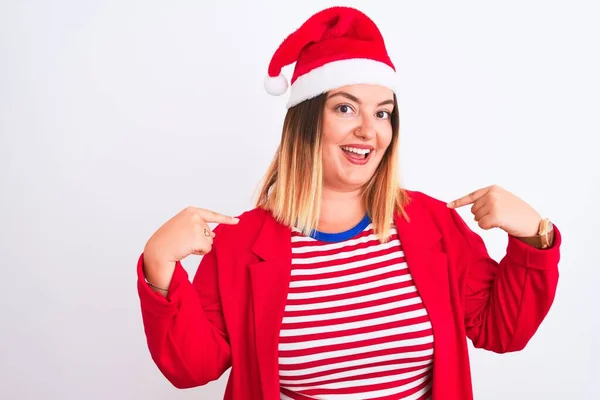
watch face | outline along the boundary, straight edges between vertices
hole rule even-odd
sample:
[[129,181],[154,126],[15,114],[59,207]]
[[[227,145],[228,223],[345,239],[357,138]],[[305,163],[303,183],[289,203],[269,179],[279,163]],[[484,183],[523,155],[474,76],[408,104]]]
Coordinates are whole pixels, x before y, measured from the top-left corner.
[[544,224],[541,224],[540,229],[539,235],[544,235],[550,232],[553,228],[553,227],[552,223],[548,220],[548,221],[546,225],[546,229],[544,230],[543,228]]

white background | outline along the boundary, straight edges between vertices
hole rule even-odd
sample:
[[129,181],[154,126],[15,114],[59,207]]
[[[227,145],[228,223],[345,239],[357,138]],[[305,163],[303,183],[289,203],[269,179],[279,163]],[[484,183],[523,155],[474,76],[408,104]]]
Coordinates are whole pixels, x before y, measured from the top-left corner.
[[[147,239],[166,220],[189,204],[236,215],[252,207],[253,193],[278,145],[287,97],[269,97],[262,87],[269,60],[278,44],[314,12],[337,3],[326,1],[84,1],[2,1],[0,4],[0,298],[3,312],[0,321],[0,399],[221,399],[228,374],[202,388],[180,391],[172,387],[151,361],[143,333],[136,289],[135,265]],[[523,198],[560,227],[564,237],[559,288],[554,306],[535,337],[524,351],[504,356],[477,350],[471,354],[476,399],[599,399],[600,266],[598,261],[600,169],[598,158],[600,98],[599,13],[594,1],[563,1],[443,2],[366,0],[345,2],[366,12],[380,27],[400,76],[401,172],[405,186],[447,201],[494,182]],[[480,231],[465,207],[459,212],[484,238],[494,259],[503,256],[507,238],[502,231]],[[184,265],[193,274],[199,258],[188,258]]]

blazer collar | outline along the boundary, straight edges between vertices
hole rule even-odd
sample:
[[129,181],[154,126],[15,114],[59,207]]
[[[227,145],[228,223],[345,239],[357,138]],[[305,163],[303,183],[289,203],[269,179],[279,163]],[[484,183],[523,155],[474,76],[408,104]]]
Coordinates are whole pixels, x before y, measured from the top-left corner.
[[[441,234],[424,204],[420,201],[411,200],[405,207],[405,215],[395,214],[394,219],[403,247],[418,250],[429,250],[439,245]],[[263,222],[252,248],[253,253],[262,260],[283,260],[291,257],[291,229],[278,222],[269,211],[263,210],[264,216]]]
[[264,214],[262,225],[258,232],[256,240],[252,247],[252,252],[262,260],[281,260],[289,258],[291,261],[291,229],[280,223],[275,219],[270,211],[261,210]]
[[420,250],[440,249],[440,244],[441,234],[430,213],[430,211],[424,202],[413,199],[405,207],[405,215],[395,214],[394,219],[403,248],[408,249],[412,253],[416,252]]

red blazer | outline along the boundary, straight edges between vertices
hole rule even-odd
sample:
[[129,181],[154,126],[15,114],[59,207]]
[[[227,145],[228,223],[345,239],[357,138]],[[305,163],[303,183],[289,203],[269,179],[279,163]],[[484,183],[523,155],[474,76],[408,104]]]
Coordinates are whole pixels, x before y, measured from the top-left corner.
[[[217,225],[213,250],[202,259],[192,283],[181,264],[177,264],[167,298],[153,292],[145,282],[142,270],[143,253],[138,260],[138,290],[144,327],[150,354],[163,375],[177,388],[200,386],[218,378],[232,366],[224,396],[224,400],[279,400],[278,340],[291,272],[291,231],[262,209],[254,209],[241,215],[238,225]],[[406,191],[413,198],[406,208],[410,222],[396,214],[395,221],[408,266],[431,320],[434,338],[433,400],[472,400],[472,391],[467,338],[477,347],[500,353],[522,350],[538,328],[553,302],[557,285],[561,234],[555,226],[555,244],[547,250],[537,249],[509,236],[506,254],[499,263],[490,258],[482,239],[468,227],[456,211],[446,207],[445,203],[419,192]]]

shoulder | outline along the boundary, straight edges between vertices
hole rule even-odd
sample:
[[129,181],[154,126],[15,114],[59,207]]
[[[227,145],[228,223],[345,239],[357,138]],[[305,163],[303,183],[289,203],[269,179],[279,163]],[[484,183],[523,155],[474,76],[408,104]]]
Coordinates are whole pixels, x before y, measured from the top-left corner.
[[238,242],[255,238],[262,226],[265,220],[271,214],[267,211],[260,208],[254,208],[243,212],[235,217],[239,219],[238,223],[233,225],[227,224],[219,224],[213,229],[216,235],[215,242],[218,240],[222,242],[229,242],[234,239]]
[[409,215],[412,213],[426,213],[438,215],[449,214],[450,209],[446,206],[447,202],[433,196],[417,190],[403,189],[407,197],[406,210]]
[[404,189],[407,195],[407,202],[405,206],[405,211],[409,219],[415,219],[421,221],[431,221],[439,230],[454,233],[458,230],[463,231],[468,230],[466,222],[455,209],[447,207],[447,201],[433,196],[420,191]]
[[409,219],[419,226],[418,230],[422,230],[430,234],[437,232],[442,239],[444,249],[449,254],[453,254],[457,257],[462,257],[468,253],[475,242],[481,243],[481,239],[468,225],[455,209],[447,207],[447,202],[441,199],[419,191],[409,191],[406,191],[410,198],[405,209]]

